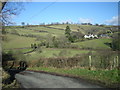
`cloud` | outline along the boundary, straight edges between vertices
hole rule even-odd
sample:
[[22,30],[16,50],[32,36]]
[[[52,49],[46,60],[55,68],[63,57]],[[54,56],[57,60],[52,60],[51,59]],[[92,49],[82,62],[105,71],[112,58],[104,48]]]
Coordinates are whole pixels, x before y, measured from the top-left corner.
[[[104,22],[110,25],[118,25],[118,16],[113,16],[112,19],[108,20],[107,20]],[[120,19],[120,16],[119,17]]]
[[80,23],[91,23],[93,21],[90,19],[85,18],[81,18],[79,19]]
[[72,23],[72,20],[68,19],[70,20],[65,20],[61,22],[63,23],[68,23],[66,22]]

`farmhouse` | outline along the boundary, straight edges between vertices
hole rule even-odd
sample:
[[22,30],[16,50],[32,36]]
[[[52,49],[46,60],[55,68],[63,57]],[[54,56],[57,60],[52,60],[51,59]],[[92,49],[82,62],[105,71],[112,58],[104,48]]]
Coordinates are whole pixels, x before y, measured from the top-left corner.
[[88,39],[93,38],[98,38],[98,36],[96,35],[91,34],[87,35],[84,35],[84,38]]
[[100,37],[103,38],[110,38],[110,36],[106,34],[101,34]]

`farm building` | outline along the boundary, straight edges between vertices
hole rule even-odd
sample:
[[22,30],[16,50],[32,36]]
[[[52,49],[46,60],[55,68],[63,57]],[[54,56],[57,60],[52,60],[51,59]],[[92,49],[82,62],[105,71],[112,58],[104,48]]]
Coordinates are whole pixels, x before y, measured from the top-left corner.
[[101,34],[100,37],[103,38],[110,38],[110,36],[106,34]]
[[84,35],[84,38],[88,39],[91,38],[98,38],[98,36],[96,35],[91,34],[87,35]]

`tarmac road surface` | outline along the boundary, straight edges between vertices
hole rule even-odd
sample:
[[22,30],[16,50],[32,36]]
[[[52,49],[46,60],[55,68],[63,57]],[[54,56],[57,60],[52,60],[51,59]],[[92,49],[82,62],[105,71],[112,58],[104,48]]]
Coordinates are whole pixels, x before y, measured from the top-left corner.
[[15,75],[15,77],[20,84],[22,88],[102,88],[101,86],[95,85],[87,82],[83,80],[78,80],[74,78],[59,76],[49,74],[41,73],[30,71],[24,71],[21,73],[19,73]]

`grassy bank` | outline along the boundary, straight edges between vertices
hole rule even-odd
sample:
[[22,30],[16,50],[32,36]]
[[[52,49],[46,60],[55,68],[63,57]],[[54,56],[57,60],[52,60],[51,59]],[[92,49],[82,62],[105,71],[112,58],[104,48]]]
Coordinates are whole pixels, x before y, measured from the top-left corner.
[[34,67],[26,69],[28,70],[32,70],[41,71],[52,72],[65,75],[70,75],[79,77],[93,82],[99,82],[105,85],[105,86],[112,87],[117,87],[112,85],[115,84],[120,83],[119,81],[118,83],[118,70],[106,70],[108,71],[102,70],[91,70],[76,68],[60,68],[46,67]]

